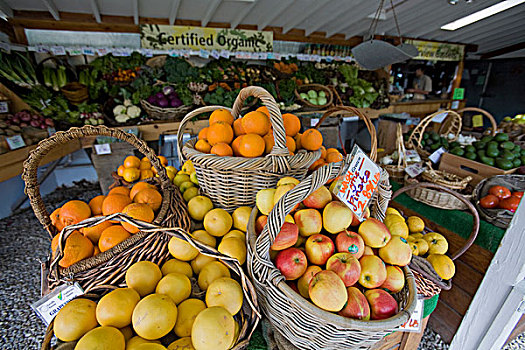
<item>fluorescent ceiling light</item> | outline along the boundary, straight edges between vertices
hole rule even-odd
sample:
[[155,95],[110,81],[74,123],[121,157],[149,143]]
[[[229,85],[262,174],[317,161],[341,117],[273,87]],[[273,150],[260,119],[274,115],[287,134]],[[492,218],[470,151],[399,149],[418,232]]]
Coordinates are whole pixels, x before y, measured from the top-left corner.
[[453,31],[476,22],[488,17],[492,16],[500,12],[504,11],[513,7],[521,4],[525,2],[525,0],[505,0],[479,11],[464,17],[442,26],[441,29],[446,30]]

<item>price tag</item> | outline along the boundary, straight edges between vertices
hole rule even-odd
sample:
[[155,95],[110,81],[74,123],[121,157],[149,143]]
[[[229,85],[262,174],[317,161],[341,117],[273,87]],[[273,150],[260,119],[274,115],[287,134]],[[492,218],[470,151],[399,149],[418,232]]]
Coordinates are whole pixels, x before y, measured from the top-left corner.
[[220,57],[220,55],[218,51],[214,50],[212,50],[210,54],[214,59],[219,59]]
[[36,51],[38,53],[48,53],[48,47],[42,45],[38,45]]
[[445,148],[441,147],[438,149],[429,156],[428,158],[435,164],[439,163],[442,154],[446,152]]
[[424,171],[427,168],[420,163],[416,163],[410,165],[405,168],[405,172],[412,178],[416,177]]
[[0,42],[0,49],[8,53],[10,53],[10,46],[9,44],[4,42]]
[[348,206],[357,217],[361,221],[368,206],[377,188],[380,177],[380,170],[376,164],[355,144],[351,154],[352,160],[346,171],[345,175],[341,177],[340,183],[336,188],[337,192],[334,192],[339,199]]
[[242,52],[239,52],[235,53],[235,58],[240,59],[242,59],[244,55],[243,54]]
[[266,60],[268,57],[268,53],[264,52],[260,52],[262,53],[259,53],[259,59],[262,60]]
[[472,127],[476,128],[479,127],[483,127],[483,116],[481,114],[477,114],[472,117]]
[[69,54],[69,55],[73,56],[77,56],[82,55],[82,50],[78,48],[68,48],[67,51]]
[[405,156],[407,162],[420,162],[421,160],[420,156],[419,155],[416,150],[406,150]]
[[169,52],[169,56],[172,57],[179,57],[179,50],[170,50]]
[[459,107],[459,102],[461,101],[457,100],[454,100],[456,101],[452,101],[451,105],[451,109],[458,109]]
[[78,283],[70,285],[63,285],[58,287],[41,299],[31,305],[31,307],[43,322],[47,325],[52,321],[61,308],[74,298],[83,294],[85,294]]
[[275,56],[273,52],[268,52],[267,55],[267,59],[275,59]]
[[52,54],[56,56],[62,55],[66,55],[66,51],[64,47],[65,46],[52,46],[50,49]]
[[149,49],[141,49],[141,54],[147,57],[153,57],[153,50]]
[[316,126],[319,121],[319,118],[311,118],[310,121],[311,119],[310,123],[312,127]]
[[10,149],[13,150],[20,148],[25,147],[25,143],[21,135],[19,134],[9,137],[6,137],[6,140]]
[[274,54],[274,59],[277,60],[281,60],[282,56],[281,54],[277,53]]
[[55,134],[56,133],[56,129],[53,127],[48,127],[47,129],[49,137],[50,136],[51,136]]
[[229,52],[231,51],[225,50],[221,50],[220,55],[220,57],[227,58],[229,58],[231,53]]
[[[83,47],[82,50],[82,54],[84,55],[91,56],[95,56],[95,49],[90,47]],[[101,54],[99,52],[99,50],[107,50],[105,49],[97,49],[97,53],[100,55],[104,55],[107,53]]]
[[7,113],[9,112],[9,108],[8,103],[7,101],[0,101],[0,113]]
[[464,94],[465,90],[464,88],[456,88],[454,89],[453,98],[455,100],[462,100],[464,98]]
[[424,305],[423,300],[419,299],[416,302],[416,307],[414,311],[410,316],[410,319],[399,327],[405,332],[414,332],[418,333],[421,332],[421,327],[423,312],[423,307]]
[[332,62],[333,60],[333,56],[326,56],[325,58],[328,63]]
[[432,120],[432,122],[441,123],[442,123],[445,118],[447,117],[448,113],[449,112],[444,112],[435,116]]
[[109,143],[106,143],[102,144],[96,144],[94,145],[95,149],[97,155],[111,154],[111,148]]
[[199,56],[203,58],[209,58],[210,54],[209,51],[201,49],[199,52]]

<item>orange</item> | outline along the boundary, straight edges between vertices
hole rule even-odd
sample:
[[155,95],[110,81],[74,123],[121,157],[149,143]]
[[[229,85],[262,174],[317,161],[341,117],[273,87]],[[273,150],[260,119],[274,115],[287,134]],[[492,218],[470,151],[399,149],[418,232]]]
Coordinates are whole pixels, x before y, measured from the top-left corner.
[[242,118],[238,118],[240,119],[236,119],[233,124],[233,128],[235,136],[238,136],[246,134],[242,125]]
[[88,204],[82,201],[78,200],[73,200],[64,204],[60,210],[59,217],[61,222],[64,227],[70,225],[75,224],[90,217],[91,215],[91,210]]
[[231,145],[233,153],[236,156],[240,156],[240,152],[239,149],[241,140],[244,135],[242,135],[237,137],[233,140],[233,141]]
[[98,244],[100,251],[103,252],[108,250],[117,245],[125,240],[130,237],[129,232],[125,230],[122,226],[118,225],[112,225],[104,230],[101,235]]
[[122,177],[123,175],[123,171],[124,173],[125,167],[122,165],[120,165],[117,170],[117,174]]
[[212,147],[210,153],[215,154],[219,156],[233,156],[233,151],[231,147],[228,144],[224,143],[218,143]]
[[102,213],[102,203],[106,196],[102,195],[100,195],[93,198],[92,198],[88,204],[91,210],[91,215],[95,216],[97,215],[101,215]]
[[105,229],[113,225],[110,221],[105,221],[91,227],[87,227],[83,228],[80,230],[85,237],[89,238],[92,243],[96,245],[98,243],[100,236]]
[[113,188],[109,191],[108,195],[117,194],[121,194],[127,196],[129,196],[130,190],[129,188],[122,186],[118,186]]
[[321,158],[324,159],[326,158],[327,152],[326,148],[323,146],[321,146]]
[[104,199],[102,206],[102,215],[109,215],[120,212],[129,204],[131,203],[131,199],[127,196],[120,194],[115,194],[109,195]]
[[313,163],[312,164],[309,168],[310,171],[314,171],[323,166],[327,164],[326,163],[324,159],[321,158],[319,159]]
[[294,137],[294,139],[296,143],[296,149],[302,149],[301,139],[302,135],[303,134],[299,133]]
[[198,134],[198,140],[205,140],[207,139],[207,135],[208,127],[206,127],[202,129]]
[[269,154],[271,151],[274,145],[274,138],[272,133],[266,134],[263,138],[265,142],[265,154]]
[[149,161],[149,160],[145,155],[141,160],[141,162],[144,161]]
[[156,189],[152,188],[147,188],[139,191],[134,197],[134,203],[141,203],[149,205],[154,212],[159,209],[161,205],[162,201],[162,196]]
[[328,153],[332,153],[334,152],[339,153],[339,151],[335,148],[330,148],[326,149],[326,155],[330,154]]
[[240,142],[239,149],[241,156],[249,158],[258,157],[264,154],[265,148],[265,141],[260,135],[256,134],[245,134],[242,138]]
[[138,182],[131,188],[129,196],[132,201],[134,197],[140,190],[148,188],[155,188],[155,186],[146,182]]
[[246,114],[242,119],[242,126],[246,134],[257,134],[261,136],[265,135],[269,132],[270,128],[270,121],[268,116],[262,112],[253,111]]
[[151,169],[152,166],[150,161],[148,160],[146,161],[141,161],[140,163],[139,170],[142,170]]
[[[66,268],[84,259],[88,258],[92,256],[94,251],[94,247],[91,241],[87,238],[83,236],[80,232],[75,230],[66,238],[65,246],[64,244],[63,249],[63,257],[59,262],[59,266]],[[53,256],[55,256],[58,245],[59,234],[53,238],[51,247],[53,252]]]
[[95,245],[94,247],[94,251],[93,256],[94,256],[100,253],[100,249],[99,249],[98,245]]
[[146,179],[153,178],[155,176],[152,170],[150,169],[146,169],[144,170],[140,170],[140,180],[144,180]]
[[60,220],[60,209],[62,208],[56,208],[50,216],[51,221],[52,225],[54,225],[58,231],[61,231],[64,227],[64,226]]
[[302,134],[301,139],[301,144],[304,149],[311,151],[315,151],[319,149],[322,145],[323,139],[321,134],[318,130],[314,129],[308,129]]
[[266,106],[262,106],[258,108],[255,110],[263,113],[267,115],[268,117],[269,115],[269,111],[267,107]]
[[288,136],[286,136],[286,143],[287,147],[291,153],[295,152],[296,148],[296,144],[294,139],[292,137]]
[[127,157],[126,157],[123,164],[125,168],[138,168],[140,165],[140,160],[138,157],[134,156],[129,156]]
[[293,137],[300,131],[301,127],[301,123],[298,117],[290,113],[282,114],[284,126],[286,133],[286,135]]
[[168,162],[167,158],[161,155],[160,155],[158,156],[157,156],[160,161],[160,162],[164,167],[168,166]]
[[332,152],[328,154],[327,153],[326,162],[329,163],[338,162],[343,160],[343,157],[341,153],[337,152]]
[[234,118],[230,111],[229,111],[225,109],[217,109],[211,113],[209,120],[209,125],[211,125],[217,122],[223,122],[227,124],[232,125],[234,121]]
[[211,145],[205,140],[198,140],[195,145],[195,149],[203,153],[210,153],[211,149]]
[[126,168],[123,173],[123,179],[128,182],[134,182],[140,178],[140,170],[137,168],[133,167],[131,168]]
[[227,123],[220,121],[218,121],[213,124],[209,126],[207,134],[207,139],[210,145],[214,145],[221,142],[229,144],[232,142],[234,136],[232,127]]
[[[138,203],[132,203],[125,207],[122,212],[133,218],[150,223],[154,220],[154,213],[152,209],[146,204]],[[125,230],[133,234],[139,232],[139,229],[135,226],[125,222],[121,223]]]

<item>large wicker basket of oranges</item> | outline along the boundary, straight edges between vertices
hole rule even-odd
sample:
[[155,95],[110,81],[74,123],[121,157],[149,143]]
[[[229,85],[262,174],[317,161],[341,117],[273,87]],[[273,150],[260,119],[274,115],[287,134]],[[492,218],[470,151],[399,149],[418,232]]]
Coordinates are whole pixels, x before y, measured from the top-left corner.
[[[86,292],[95,286],[109,284],[118,285],[123,282],[126,267],[135,261],[146,260],[162,263],[169,255],[167,245],[169,237],[161,231],[142,231],[129,219],[136,219],[167,227],[179,227],[187,231],[190,225],[187,208],[178,189],[173,185],[159,159],[146,143],[132,134],[102,126],[85,126],[81,128],[72,128],[66,132],[60,132],[40,142],[37,148],[31,152],[24,164],[23,178],[26,185],[25,189],[35,214],[52,239],[52,253],[47,262],[43,264],[42,293],[46,294],[50,289],[67,282],[78,282]],[[78,138],[97,135],[110,136],[129,143],[134,146],[147,157],[159,175],[157,184],[139,182],[130,189],[122,186],[114,188],[105,196],[97,196],[88,203],[78,200],[69,201],[49,215],[40,194],[37,173],[39,162],[53,149]]]
[[[258,190],[275,186],[280,177],[291,176],[300,179],[304,179],[309,167],[321,156],[322,136],[319,131],[310,129],[299,135],[300,121],[296,116],[289,114],[282,115],[273,97],[263,88],[251,86],[241,90],[231,110],[220,106],[206,106],[190,112],[181,122],[178,135],[178,147],[181,163],[187,158],[193,162],[201,189],[218,206],[230,211],[240,206],[253,206],[256,194]],[[201,114],[211,112],[210,125],[199,133],[199,139],[192,139],[182,146],[182,138],[186,123]],[[260,99],[266,108],[240,115],[243,102],[250,96]]]

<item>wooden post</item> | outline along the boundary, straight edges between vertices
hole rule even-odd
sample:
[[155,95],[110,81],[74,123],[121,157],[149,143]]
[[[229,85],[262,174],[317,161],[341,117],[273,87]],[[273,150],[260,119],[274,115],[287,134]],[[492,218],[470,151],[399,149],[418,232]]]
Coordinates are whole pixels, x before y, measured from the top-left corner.
[[452,83],[452,87],[451,94],[453,94],[455,88],[459,88],[461,83],[463,71],[464,69],[464,60],[462,60],[458,62],[458,65],[456,69],[454,78]]

